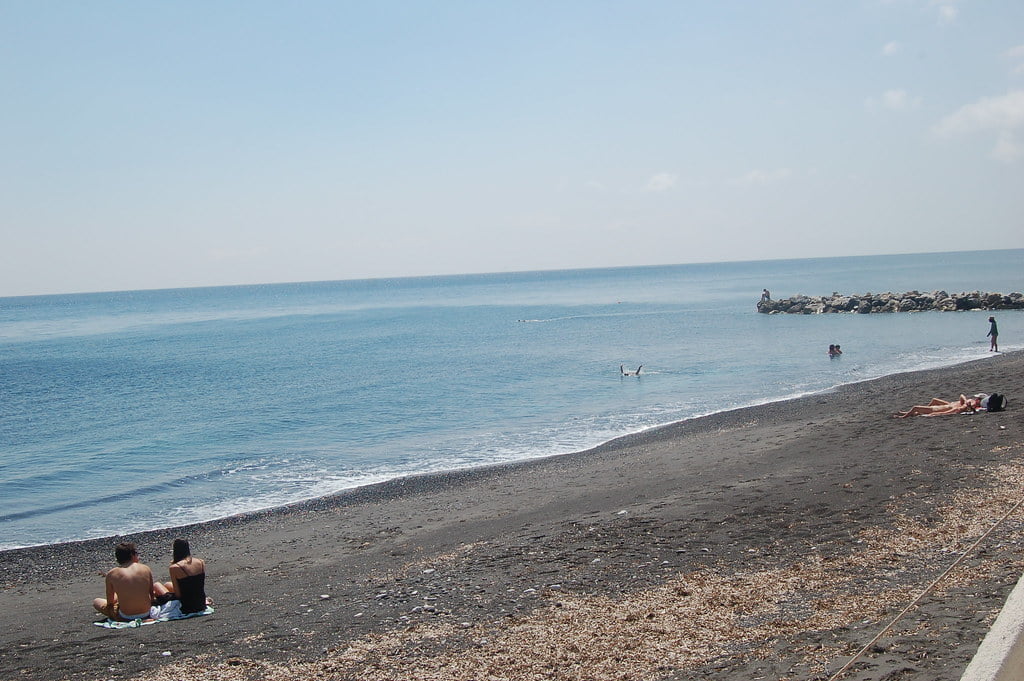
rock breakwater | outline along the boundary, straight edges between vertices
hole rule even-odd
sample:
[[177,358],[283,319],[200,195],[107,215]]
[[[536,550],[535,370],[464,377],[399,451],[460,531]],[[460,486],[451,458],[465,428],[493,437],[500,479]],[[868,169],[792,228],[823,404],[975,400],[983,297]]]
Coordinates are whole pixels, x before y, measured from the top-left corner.
[[778,300],[762,300],[757,305],[757,311],[764,314],[885,313],[927,311],[1010,310],[1024,309],[1024,294],[1018,292],[1007,294],[974,291],[950,294],[944,291],[936,291],[929,293],[911,291],[904,293],[890,293],[845,295],[835,292],[830,296],[810,296],[800,295]]

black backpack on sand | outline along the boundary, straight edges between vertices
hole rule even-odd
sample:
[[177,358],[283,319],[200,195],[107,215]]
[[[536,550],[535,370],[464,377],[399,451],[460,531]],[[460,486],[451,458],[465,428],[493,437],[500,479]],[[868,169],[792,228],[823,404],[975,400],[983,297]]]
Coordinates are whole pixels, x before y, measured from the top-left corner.
[[1006,403],[1005,395],[998,393],[993,393],[988,397],[987,404],[987,412],[997,412],[1004,411]]

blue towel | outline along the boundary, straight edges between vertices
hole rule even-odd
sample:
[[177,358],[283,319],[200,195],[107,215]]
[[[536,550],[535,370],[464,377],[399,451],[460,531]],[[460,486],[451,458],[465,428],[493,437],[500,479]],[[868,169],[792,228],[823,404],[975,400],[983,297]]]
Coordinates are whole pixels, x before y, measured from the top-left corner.
[[[118,629],[131,628],[179,619],[185,619],[214,613],[214,608],[208,605],[205,610],[193,613],[186,614],[182,614],[179,608],[162,613],[159,617],[127,621],[117,621],[109,619],[102,621],[94,622],[95,626],[113,629]],[[180,603],[177,601],[172,601],[167,604],[175,603]]]

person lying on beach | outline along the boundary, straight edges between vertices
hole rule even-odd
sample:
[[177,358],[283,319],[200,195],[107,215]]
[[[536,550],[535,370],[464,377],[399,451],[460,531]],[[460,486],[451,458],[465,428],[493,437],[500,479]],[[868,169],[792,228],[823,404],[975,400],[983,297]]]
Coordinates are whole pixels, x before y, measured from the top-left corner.
[[179,538],[172,543],[172,562],[169,568],[169,573],[171,580],[163,585],[167,591],[170,598],[180,601],[180,609],[182,614],[187,614],[204,611],[208,604],[205,592],[205,564],[203,560],[191,555],[189,544],[187,540]]
[[894,418],[905,418],[918,415],[923,416],[934,416],[977,411],[981,405],[981,400],[977,398],[968,398],[962,394],[956,402],[950,402],[937,398],[933,398],[928,405],[917,405],[904,412],[899,412],[893,415]]
[[140,561],[135,544],[131,542],[122,542],[115,547],[115,556],[118,566],[108,571],[105,576],[106,598],[96,598],[93,602],[94,609],[113,620],[127,621],[151,618],[155,609],[154,602],[166,596],[167,590],[163,584],[154,581],[151,569]]

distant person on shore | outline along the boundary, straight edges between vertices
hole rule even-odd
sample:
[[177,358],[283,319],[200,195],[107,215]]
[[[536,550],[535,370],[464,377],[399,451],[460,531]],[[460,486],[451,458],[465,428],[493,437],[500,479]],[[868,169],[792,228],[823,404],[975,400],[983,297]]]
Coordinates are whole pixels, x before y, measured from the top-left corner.
[[761,299],[762,302],[766,302],[771,300],[771,298],[769,290],[765,288],[762,292]]
[[977,398],[968,398],[962,394],[956,402],[950,402],[937,398],[933,398],[928,405],[918,405],[904,412],[899,412],[893,415],[894,418],[905,418],[918,415],[923,416],[931,416],[957,414],[968,412],[973,413],[981,407],[981,400]]
[[172,548],[172,562],[169,568],[169,573],[171,580],[163,585],[171,599],[180,601],[180,609],[182,614],[189,614],[205,610],[208,604],[205,592],[205,564],[203,560],[191,555],[189,544],[187,540],[179,538],[173,541]]
[[990,345],[990,351],[998,352],[998,344],[997,340],[998,334],[998,330],[996,321],[994,317],[990,316],[988,320],[990,324],[990,329],[987,335],[991,338]]
[[118,566],[105,573],[106,598],[98,598],[93,601],[94,608],[112,620],[127,621],[154,618],[159,615],[159,607],[153,605],[157,599],[166,598],[167,590],[163,584],[154,581],[151,569],[140,561],[135,544],[131,542],[121,542],[115,548],[115,556]]

